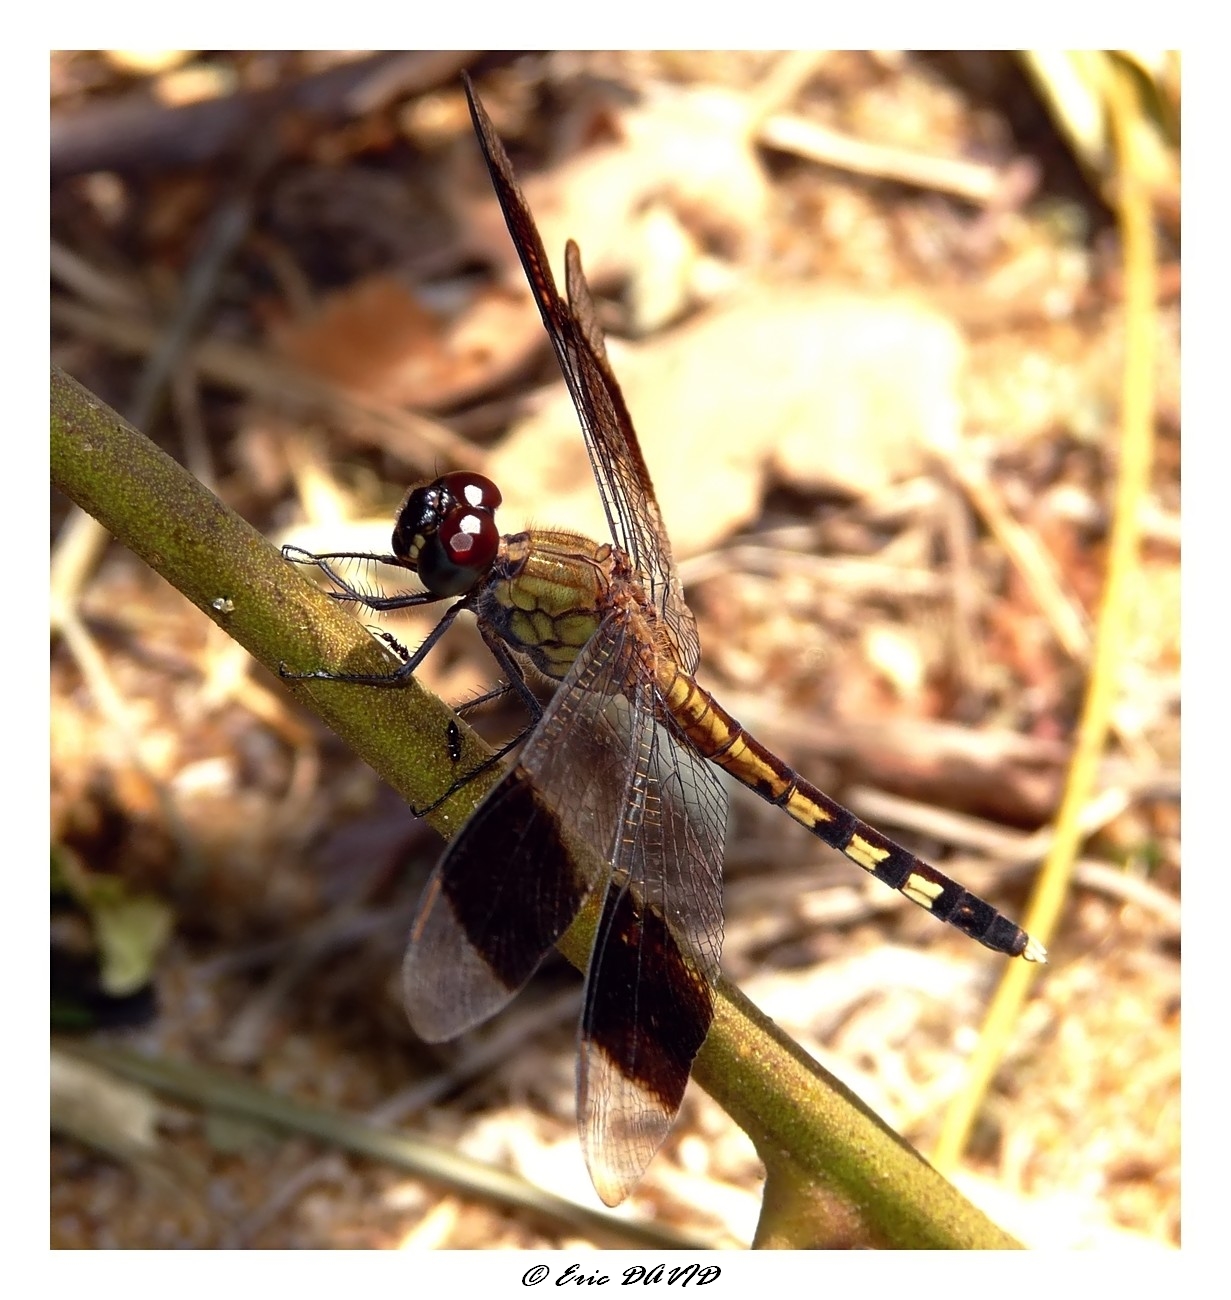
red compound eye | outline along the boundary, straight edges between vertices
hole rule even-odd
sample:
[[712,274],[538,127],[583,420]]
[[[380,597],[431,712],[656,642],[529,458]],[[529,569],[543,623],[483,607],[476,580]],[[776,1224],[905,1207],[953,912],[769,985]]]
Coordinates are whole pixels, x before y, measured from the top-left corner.
[[436,536],[441,547],[453,565],[478,572],[486,571],[495,558],[499,543],[499,533],[491,513],[472,510],[463,512],[455,510],[440,525]]
[[467,471],[455,471],[442,476],[438,483],[457,505],[490,512],[494,511],[502,502],[502,496],[496,484],[485,476]]
[[499,551],[500,536],[492,513],[502,500],[498,487],[485,476],[466,471],[455,471],[412,491],[401,509],[393,537],[393,551],[409,567],[417,571],[427,590],[440,597],[468,592],[489,569]]

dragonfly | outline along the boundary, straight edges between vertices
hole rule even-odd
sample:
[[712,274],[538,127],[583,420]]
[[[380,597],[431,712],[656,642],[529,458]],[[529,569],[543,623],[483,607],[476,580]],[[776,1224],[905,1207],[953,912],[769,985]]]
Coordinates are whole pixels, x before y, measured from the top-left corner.
[[[693,676],[701,656],[696,621],[685,600],[662,516],[624,397],[613,373],[576,243],[566,242],[564,298],[504,148],[469,78],[463,78],[473,123],[501,208],[579,418],[612,537],[599,543],[567,529],[538,528],[502,537],[494,519],[501,491],[484,475],[456,470],[410,490],[398,514],[389,555],[287,553],[326,572],[337,597],[377,611],[454,600],[423,644],[388,675],[342,674],[323,669],[291,675],[382,686],[406,681],[462,610],[471,612],[510,689],[518,692],[534,720],[514,761],[454,837],[428,882],[413,923],[403,967],[404,998],[412,1028],[428,1042],[452,1039],[496,1014],[524,986],[547,953],[588,906],[597,918],[584,988],[576,1071],[580,1144],[596,1191],[606,1205],[617,1205],[637,1183],[675,1121],[695,1057],[711,1027],[723,936],[722,871],[728,800],[719,773],[728,773],[877,879],[996,952],[1043,963],[1046,950],[1018,925],[809,783],[740,725]],[[333,565],[339,559],[373,560],[412,571],[424,590],[383,596],[349,585]],[[530,686],[542,678],[555,688],[545,704]],[[461,756],[456,724],[451,724],[448,753]]]

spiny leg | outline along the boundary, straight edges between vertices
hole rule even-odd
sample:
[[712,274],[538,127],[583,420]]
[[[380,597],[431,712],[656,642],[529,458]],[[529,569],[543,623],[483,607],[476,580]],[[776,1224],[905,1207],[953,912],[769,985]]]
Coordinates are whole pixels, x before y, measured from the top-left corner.
[[[477,777],[494,767],[509,753],[523,743],[542,716],[543,707],[528,685],[521,667],[498,639],[489,636],[480,624],[480,630],[489,649],[506,675],[507,681],[478,697],[457,706],[455,711],[460,715],[511,692],[517,693],[531,715],[531,722],[490,756],[455,780],[446,791],[430,804],[421,809],[411,808],[416,816],[426,816]],[[455,722],[450,722],[446,742],[452,761],[456,764],[461,758],[460,733]]]
[[[458,777],[441,795],[423,808],[410,807],[414,816],[425,817],[477,777],[492,768],[524,740],[542,715],[542,706],[525,679],[523,670],[504,645],[480,623],[480,633],[508,681],[457,707],[458,716],[513,691],[518,694],[533,721],[479,765]],[[317,567],[338,589],[329,593],[334,599],[354,603],[377,612],[427,605],[443,598],[430,592],[404,593],[387,598],[359,590],[328,563],[339,559],[368,561],[397,566],[401,565],[396,556],[345,552],[315,554],[291,545],[283,546],[283,555],[291,562]],[[286,680],[324,680],[363,685],[390,686],[402,684],[410,679],[471,598],[468,594],[451,606],[412,655],[392,634],[378,628],[375,634],[403,661],[395,671],[385,674],[351,674],[322,669],[297,674],[281,663],[278,673]],[[461,735],[455,721],[449,721],[445,746],[454,765],[461,761]]]

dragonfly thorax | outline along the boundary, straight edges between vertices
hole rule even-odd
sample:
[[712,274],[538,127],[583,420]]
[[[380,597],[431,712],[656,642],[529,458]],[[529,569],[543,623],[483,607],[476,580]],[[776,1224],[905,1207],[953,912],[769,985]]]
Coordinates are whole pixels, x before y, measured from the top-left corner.
[[490,479],[472,472],[457,471],[411,489],[399,511],[392,539],[392,551],[401,563],[418,574],[426,589],[435,595],[447,597],[468,592],[487,573],[499,552],[500,536],[493,516],[502,499],[499,489]]
[[560,681],[601,623],[617,564],[617,549],[609,543],[597,543],[581,534],[564,529],[538,528],[503,538],[503,548],[483,582],[474,607],[477,616],[501,639],[548,677]]

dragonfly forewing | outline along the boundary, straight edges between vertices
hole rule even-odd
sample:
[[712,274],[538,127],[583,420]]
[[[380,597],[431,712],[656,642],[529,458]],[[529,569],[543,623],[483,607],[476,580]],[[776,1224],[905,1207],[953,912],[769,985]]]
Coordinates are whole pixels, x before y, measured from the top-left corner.
[[[403,968],[404,992],[412,1027],[433,1042],[456,1036],[498,1012],[524,985],[549,950],[574,921],[595,885],[605,876],[636,765],[622,717],[627,710],[613,695],[624,666],[624,641],[606,629],[581,652],[548,705],[514,767],[484,799],[464,825],[432,875],[412,928]],[[572,848],[589,844],[598,852],[577,855]]]
[[560,296],[541,238],[503,146],[487,114],[467,80],[468,103],[494,187],[580,420],[588,453],[613,539],[627,553],[677,645],[681,662],[690,672],[698,665],[700,650],[695,620],[684,599],[654,488],[621,390],[610,364],[576,243],[570,240],[566,247],[567,304]]
[[577,876],[552,813],[537,797],[529,777],[517,766],[487,795],[433,872],[415,917],[403,966],[403,994],[411,1026],[424,1040],[447,1041],[487,1020],[511,1000],[578,914],[594,883]]

